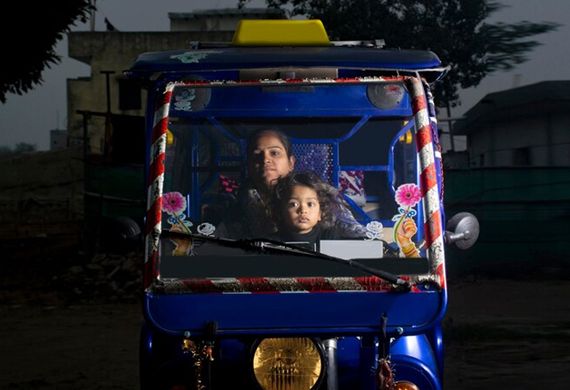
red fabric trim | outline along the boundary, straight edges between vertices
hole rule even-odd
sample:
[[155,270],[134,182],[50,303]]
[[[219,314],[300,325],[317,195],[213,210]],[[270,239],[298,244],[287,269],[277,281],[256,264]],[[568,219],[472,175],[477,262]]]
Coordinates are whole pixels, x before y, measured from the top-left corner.
[[160,153],[151,164],[149,167],[148,176],[148,183],[146,183],[150,186],[154,181],[158,177],[165,172],[165,153]]
[[146,225],[145,234],[147,235],[151,233],[153,229],[157,224],[161,222],[162,197],[158,197],[155,201],[147,211],[146,216]]
[[165,135],[168,125],[168,118],[161,118],[159,122],[154,126],[151,137],[151,144],[154,144],[164,133]]
[[329,282],[324,278],[312,277],[314,278],[295,278],[308,292],[336,292],[337,290],[331,286]]
[[254,293],[272,293],[279,292],[275,288],[267,279],[263,278],[237,278],[237,279],[241,285],[243,291],[246,291]]
[[155,107],[154,105],[155,111],[156,111],[166,104],[169,104],[172,96],[172,92],[171,90],[169,91],[165,91],[163,94],[159,95],[155,101]]
[[440,285],[444,289],[446,285],[446,281],[444,269],[444,264],[442,263],[437,267],[436,272],[436,273],[439,277]]
[[421,149],[427,145],[432,143],[431,131],[431,127],[429,124],[422,127],[417,131],[416,136],[416,141],[418,153]]
[[438,210],[432,213],[429,218],[424,224],[426,247],[430,247],[435,240],[442,235],[441,226],[441,220],[440,211]]
[[420,178],[422,197],[424,197],[431,188],[437,187],[437,176],[435,168],[435,164],[431,164],[425,168],[421,173]]
[[187,288],[193,292],[199,293],[221,292],[221,289],[214,283],[209,279],[188,279],[182,281],[183,285]]
[[356,282],[358,282],[365,290],[370,291],[381,291],[385,292],[393,290],[391,284],[376,276],[366,276],[364,277],[358,277],[354,278]]
[[158,256],[157,252],[154,252],[149,255],[148,261],[144,265],[143,284],[144,288],[148,288],[156,278],[158,276],[157,269],[157,262]]
[[412,99],[412,104],[413,114],[415,115],[420,111],[424,109],[427,109],[427,102],[425,98],[425,95],[422,93],[421,95],[415,96]]

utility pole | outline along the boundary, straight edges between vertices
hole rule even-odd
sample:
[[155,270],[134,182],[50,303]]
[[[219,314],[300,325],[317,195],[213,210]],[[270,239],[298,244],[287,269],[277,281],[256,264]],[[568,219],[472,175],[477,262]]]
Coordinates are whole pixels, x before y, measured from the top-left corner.
[[106,79],[106,108],[105,125],[104,148],[103,152],[106,158],[109,159],[111,158],[112,148],[112,136],[113,130],[112,125],[111,102],[110,79],[110,75],[116,72],[105,70],[100,72],[100,73],[105,75]]
[[93,7],[93,8],[90,12],[90,30],[91,32],[95,31],[96,19],[96,0],[91,0],[91,4]]

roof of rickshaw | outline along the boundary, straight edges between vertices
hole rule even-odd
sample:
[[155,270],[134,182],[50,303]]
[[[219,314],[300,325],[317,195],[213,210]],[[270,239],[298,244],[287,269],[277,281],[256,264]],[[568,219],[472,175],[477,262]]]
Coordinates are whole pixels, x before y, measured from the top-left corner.
[[129,71],[134,76],[144,77],[157,72],[182,72],[195,71],[232,70],[266,68],[306,67],[382,70],[421,71],[433,71],[438,75],[444,72],[441,62],[437,55],[430,51],[416,50],[383,49],[367,47],[321,46],[297,47],[238,47],[232,46],[222,47],[214,45],[201,49],[191,49],[172,51],[143,53],[137,59]]

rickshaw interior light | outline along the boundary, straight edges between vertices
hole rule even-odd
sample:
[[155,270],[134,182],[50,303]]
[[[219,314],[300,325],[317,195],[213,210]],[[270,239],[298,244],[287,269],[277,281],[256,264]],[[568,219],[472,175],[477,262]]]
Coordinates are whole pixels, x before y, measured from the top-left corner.
[[173,133],[169,130],[167,130],[166,137],[166,144],[170,146],[174,144],[174,137]]
[[401,105],[405,95],[405,91],[402,85],[398,83],[382,83],[380,84],[370,84],[367,88],[367,95],[370,102],[375,106],[381,109],[393,109]]
[[253,368],[254,376],[263,390],[310,390],[317,384],[322,374],[323,366],[321,354],[318,348],[310,338],[268,338],[262,340],[257,347],[253,357]]
[[399,141],[402,143],[408,144],[412,144],[413,139],[412,134],[412,133],[409,129],[404,135],[400,136]]

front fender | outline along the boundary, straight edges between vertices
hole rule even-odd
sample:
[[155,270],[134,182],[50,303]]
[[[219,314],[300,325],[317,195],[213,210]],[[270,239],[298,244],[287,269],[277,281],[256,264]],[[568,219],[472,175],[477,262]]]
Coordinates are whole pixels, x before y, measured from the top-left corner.
[[436,355],[428,339],[425,335],[415,335],[411,336],[404,336],[394,341],[391,346],[391,358],[396,380],[407,380],[412,382],[418,386],[421,390],[441,390],[442,386],[440,376]]

